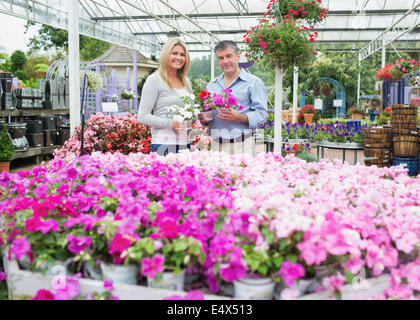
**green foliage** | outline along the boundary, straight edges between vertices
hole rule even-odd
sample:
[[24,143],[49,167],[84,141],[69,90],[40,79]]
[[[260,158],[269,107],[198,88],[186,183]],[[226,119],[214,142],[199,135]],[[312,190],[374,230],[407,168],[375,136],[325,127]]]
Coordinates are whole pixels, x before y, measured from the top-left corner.
[[[206,85],[210,82],[211,62],[211,56],[209,55],[201,58],[197,58],[191,61],[191,64],[188,76],[192,83],[192,88],[194,93],[199,92],[206,87]],[[249,68],[245,71],[256,76],[261,79],[267,88],[273,87],[274,83],[274,72],[267,71],[267,70],[263,63],[257,61]],[[222,72],[218,63],[215,61],[215,77],[219,76]],[[200,80],[196,83],[195,80]],[[197,89],[200,88],[200,91]]]
[[[67,55],[68,51],[68,32],[65,30],[57,29],[46,25],[42,25],[37,35],[29,39],[28,47],[30,52],[36,52],[41,50],[48,51],[52,49],[56,51],[56,56],[61,57]],[[80,58],[84,61],[91,61],[103,54],[111,47],[111,44],[103,41],[80,35]],[[31,27],[37,24],[29,20],[26,26],[26,31]]]
[[28,80],[28,75],[26,71],[24,70],[18,70],[14,72],[14,76],[18,78],[20,80],[24,81]]
[[12,140],[9,134],[6,123],[2,125],[2,129],[0,132],[0,161],[5,162],[11,161],[15,152],[15,151]]
[[[206,79],[210,80],[211,68],[211,55],[207,55],[209,56],[204,56],[201,58],[197,58],[191,61],[190,68],[188,73],[188,77],[191,79]],[[215,74],[216,76],[220,74],[222,72],[219,65],[215,58]]]
[[9,56],[5,53],[0,53],[0,59],[6,60],[5,61],[5,63],[0,64],[0,70],[2,70],[6,72],[12,72],[12,67],[11,62]]
[[27,61],[27,58],[24,52],[20,50],[16,50],[11,56],[12,71],[15,72],[19,70],[22,70]]
[[29,79],[25,81],[19,81],[20,83],[21,84],[26,88],[38,89],[39,87],[38,79],[32,78]]

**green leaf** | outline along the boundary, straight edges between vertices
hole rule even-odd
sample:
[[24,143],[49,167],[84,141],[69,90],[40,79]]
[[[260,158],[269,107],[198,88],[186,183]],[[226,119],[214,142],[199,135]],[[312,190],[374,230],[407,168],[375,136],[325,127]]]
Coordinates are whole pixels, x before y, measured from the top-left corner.
[[355,275],[351,272],[349,270],[345,269],[344,272],[344,274],[346,278],[348,284],[352,284],[355,277]]
[[258,269],[259,274],[263,276],[264,278],[267,275],[268,271],[268,267],[265,265],[261,265]]
[[185,251],[188,247],[187,243],[182,239],[180,239],[174,243],[174,248],[175,252],[180,252]]
[[298,259],[297,255],[291,254],[290,254],[286,256],[286,260],[291,261],[289,262],[297,263]]
[[160,274],[159,272],[153,280],[153,283],[157,284],[161,282],[163,278],[163,274],[161,271]]
[[284,261],[284,259],[280,256],[281,257],[277,257],[273,259],[273,262],[276,267],[276,268],[280,268],[282,264]]

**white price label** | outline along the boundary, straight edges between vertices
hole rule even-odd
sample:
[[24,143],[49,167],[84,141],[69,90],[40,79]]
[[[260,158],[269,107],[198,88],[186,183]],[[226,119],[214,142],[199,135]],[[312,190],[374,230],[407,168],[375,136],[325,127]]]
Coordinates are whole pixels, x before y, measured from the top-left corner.
[[118,104],[115,102],[103,102],[102,104],[102,108],[103,112],[115,113],[118,112]]
[[334,107],[342,107],[343,101],[341,100],[334,100]]

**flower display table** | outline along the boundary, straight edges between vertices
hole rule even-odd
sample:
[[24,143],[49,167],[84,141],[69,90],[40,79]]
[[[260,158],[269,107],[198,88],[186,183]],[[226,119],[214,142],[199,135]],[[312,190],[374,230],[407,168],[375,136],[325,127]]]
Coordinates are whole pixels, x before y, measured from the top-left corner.
[[316,143],[315,146],[317,149],[317,157],[318,161],[320,159],[319,154],[321,148],[321,157],[324,158],[324,148],[336,149],[340,149],[343,151],[343,155],[342,159],[344,163],[346,159],[346,150],[354,150],[354,164],[358,163],[357,162],[357,151],[359,150],[363,150],[364,148],[362,144],[354,143],[337,143],[325,141],[321,141]]
[[[10,300],[21,300],[30,298],[36,295],[37,291],[43,289],[51,289],[58,286],[64,285],[63,280],[60,280],[60,275],[44,275],[41,273],[21,270],[16,260],[8,260],[6,255],[3,253],[3,264],[7,275],[6,279],[8,288],[8,295]],[[181,291],[176,291],[165,289],[160,289],[136,285],[121,284],[115,283],[113,294],[121,300],[161,300],[168,296],[179,295],[185,296],[188,293]],[[103,281],[86,279],[80,278],[79,283],[80,296],[86,296],[95,292],[101,294],[104,290]],[[212,295],[205,295],[205,299],[210,300],[226,300],[231,298],[222,296]]]

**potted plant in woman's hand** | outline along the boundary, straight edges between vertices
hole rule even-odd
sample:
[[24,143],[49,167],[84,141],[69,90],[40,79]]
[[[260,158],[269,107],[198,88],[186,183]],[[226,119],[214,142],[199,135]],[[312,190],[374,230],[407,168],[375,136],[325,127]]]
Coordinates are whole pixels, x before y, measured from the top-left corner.
[[0,172],[5,171],[9,171],[10,166],[10,162],[12,159],[14,155],[15,151],[13,144],[13,142],[8,131],[7,126],[6,124],[2,124],[2,128],[0,132]]

